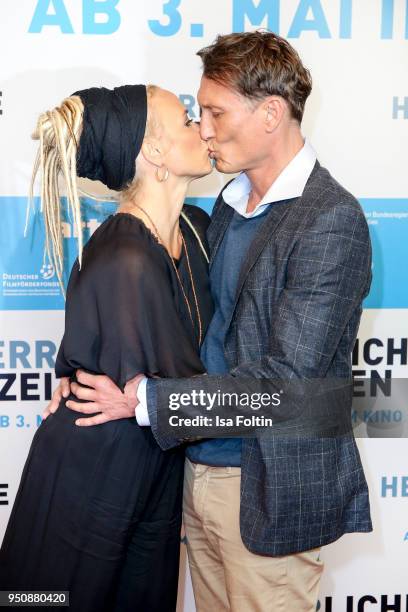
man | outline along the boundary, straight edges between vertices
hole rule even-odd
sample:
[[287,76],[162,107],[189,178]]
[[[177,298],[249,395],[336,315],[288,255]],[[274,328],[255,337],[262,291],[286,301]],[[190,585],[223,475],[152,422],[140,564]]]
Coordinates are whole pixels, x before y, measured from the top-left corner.
[[[80,373],[78,381],[95,389],[72,388],[79,398],[92,401],[89,405],[69,402],[70,407],[84,413],[102,413],[80,421],[80,425],[90,425],[135,414],[140,425],[150,425],[163,450],[182,442],[161,434],[157,421],[163,398],[174,392],[189,392],[193,389],[211,390],[238,377],[290,380],[342,378],[351,380],[351,353],[359,325],[362,301],[369,291],[371,276],[371,248],[366,220],[358,202],[321,167],[311,146],[302,137],[300,126],[307,97],[311,90],[311,76],[290,44],[275,34],[260,31],[219,36],[215,44],[200,51],[204,67],[198,98],[201,109],[201,136],[206,140],[218,170],[225,173],[242,173],[225,187],[215,203],[208,235],[211,252],[210,275],[216,310],[201,351],[208,375],[191,379],[130,381],[123,396],[109,379]],[[354,437],[350,434],[334,438],[301,437],[215,439],[196,442],[187,447],[184,501],[184,518],[197,611],[309,612],[315,609],[321,572],[320,548],[347,532],[372,531],[367,486]]]

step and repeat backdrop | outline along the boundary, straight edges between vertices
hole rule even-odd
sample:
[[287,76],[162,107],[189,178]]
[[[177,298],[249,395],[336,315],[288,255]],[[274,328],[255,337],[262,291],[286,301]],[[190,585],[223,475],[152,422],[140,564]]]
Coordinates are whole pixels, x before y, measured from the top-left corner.
[[[408,0],[136,0],[3,0],[0,5],[0,372],[0,542],[4,534],[28,448],[56,382],[52,369],[63,330],[64,304],[53,268],[44,257],[44,233],[36,197],[29,217],[28,234],[24,238],[27,198],[36,145],[30,138],[39,114],[76,90],[92,86],[112,86],[141,82],[158,84],[177,93],[193,117],[199,117],[196,97],[201,71],[197,50],[213,41],[217,34],[265,27],[290,39],[312,72],[314,88],[306,110],[303,131],[317,151],[320,162],[359,199],[367,216],[373,245],[373,283],[364,310],[353,358],[354,377],[390,381],[408,378],[408,195],[407,172],[408,113]],[[358,415],[359,431],[364,430],[358,442],[370,487],[374,533],[349,535],[324,550],[325,569],[318,608],[325,612],[408,611],[408,443],[404,435],[402,403],[390,400],[381,405],[381,385],[373,384],[371,407]],[[215,198],[227,177],[215,173],[193,185],[188,199],[210,212]],[[115,203],[84,199],[85,232],[89,236],[107,215],[115,211]],[[182,539],[182,566],[178,612],[195,612]],[[75,256],[75,233],[69,217],[63,225],[65,244],[71,263]],[[104,192],[99,184],[81,185],[98,196]]]

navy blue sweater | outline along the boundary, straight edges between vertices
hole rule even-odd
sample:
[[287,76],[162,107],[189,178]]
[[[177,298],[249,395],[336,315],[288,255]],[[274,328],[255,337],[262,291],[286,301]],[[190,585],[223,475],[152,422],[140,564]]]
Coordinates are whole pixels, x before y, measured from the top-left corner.
[[[247,218],[235,212],[227,229],[216,255],[210,271],[211,288],[215,309],[213,316],[201,349],[201,359],[207,370],[208,374],[221,374],[229,372],[224,353],[224,341],[235,300],[240,271],[251,243],[257,231],[272,207],[268,206],[262,213],[256,216]],[[239,467],[241,463],[241,438],[215,438],[191,444],[186,451],[187,457],[194,462],[214,466],[232,466]]]

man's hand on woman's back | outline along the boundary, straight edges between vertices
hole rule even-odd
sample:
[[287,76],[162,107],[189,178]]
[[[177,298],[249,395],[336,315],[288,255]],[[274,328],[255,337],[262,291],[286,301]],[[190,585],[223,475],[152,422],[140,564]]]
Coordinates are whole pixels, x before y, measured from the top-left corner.
[[61,378],[58,386],[53,393],[51,400],[44,411],[42,415],[44,421],[50,414],[54,414],[58,408],[62,398],[67,398],[70,393],[70,383],[68,377]]

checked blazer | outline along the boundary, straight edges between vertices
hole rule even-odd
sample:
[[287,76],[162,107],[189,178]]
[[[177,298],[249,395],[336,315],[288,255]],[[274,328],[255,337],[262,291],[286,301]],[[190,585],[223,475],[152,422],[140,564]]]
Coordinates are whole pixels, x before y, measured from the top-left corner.
[[[362,301],[369,291],[371,279],[371,245],[365,216],[357,200],[338,183],[317,161],[301,197],[275,203],[252,241],[240,273],[234,308],[223,347],[230,372],[224,378],[247,377],[291,380],[336,378],[351,379],[351,353],[355,342],[362,310]],[[333,542],[346,532],[367,532],[372,530],[367,484],[353,433],[329,438],[305,436],[244,438],[242,442],[240,526],[242,541],[250,551],[264,555],[277,556],[311,549]],[[158,413],[170,393],[184,393],[199,388],[212,393],[221,386],[223,377],[204,376],[188,379],[161,379],[148,384],[148,410],[153,432],[160,446],[165,450],[184,441],[164,435],[158,426]],[[214,206],[208,237],[212,264],[234,210],[224,202],[221,192]]]

